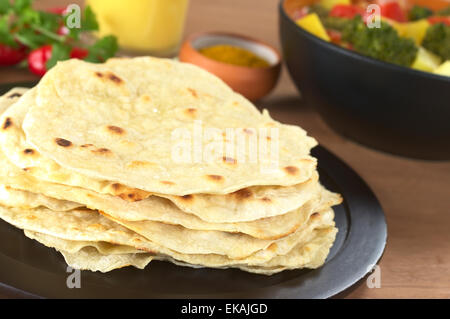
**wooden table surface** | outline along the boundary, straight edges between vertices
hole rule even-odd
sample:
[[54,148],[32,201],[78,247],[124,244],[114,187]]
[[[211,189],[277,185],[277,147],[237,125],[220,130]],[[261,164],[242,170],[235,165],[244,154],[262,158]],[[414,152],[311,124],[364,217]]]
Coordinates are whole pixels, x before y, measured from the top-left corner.
[[[383,259],[379,264],[381,271],[381,288],[370,288],[364,283],[346,295],[350,298],[450,298],[450,162],[430,162],[408,159],[381,153],[356,144],[338,135],[328,128],[314,110],[304,105],[284,68],[280,81],[273,93],[257,104],[268,108],[274,118],[283,122],[297,124],[303,127],[323,145],[345,161],[365,179],[377,196],[383,207],[388,221],[388,243]],[[243,33],[260,39],[279,47],[278,35],[277,0],[191,0],[185,31],[185,35],[199,31],[223,30],[231,32]],[[0,70],[0,83],[35,79],[26,70],[4,69]],[[39,0],[36,5],[42,8],[81,1]],[[0,297],[8,297],[13,295],[0,293]]]

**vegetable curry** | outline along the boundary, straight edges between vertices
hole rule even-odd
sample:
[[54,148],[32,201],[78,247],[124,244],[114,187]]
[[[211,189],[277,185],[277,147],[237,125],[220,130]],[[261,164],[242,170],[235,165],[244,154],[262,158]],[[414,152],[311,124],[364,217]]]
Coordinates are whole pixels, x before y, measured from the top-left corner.
[[379,0],[375,1],[325,0],[321,0],[311,5],[303,7],[295,11],[292,17],[299,26],[318,37],[324,40],[373,58],[403,66],[450,77],[450,5],[436,10],[425,5],[407,5],[407,2]]

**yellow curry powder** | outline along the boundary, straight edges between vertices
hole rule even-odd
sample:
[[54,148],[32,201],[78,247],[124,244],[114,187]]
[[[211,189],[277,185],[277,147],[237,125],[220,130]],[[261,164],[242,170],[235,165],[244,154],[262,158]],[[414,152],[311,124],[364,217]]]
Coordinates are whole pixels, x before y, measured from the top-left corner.
[[253,67],[265,67],[270,66],[268,62],[255,54],[245,49],[238,47],[230,45],[216,45],[208,47],[202,48],[198,51],[207,57],[217,61],[240,66]]

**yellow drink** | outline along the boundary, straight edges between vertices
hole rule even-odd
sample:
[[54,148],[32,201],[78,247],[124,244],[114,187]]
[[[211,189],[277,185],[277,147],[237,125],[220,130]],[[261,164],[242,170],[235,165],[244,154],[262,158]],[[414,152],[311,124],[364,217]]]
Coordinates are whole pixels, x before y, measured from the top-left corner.
[[111,34],[116,35],[120,46],[126,49],[141,51],[152,54],[162,56],[167,56],[175,54],[179,46],[182,36],[186,13],[188,5],[188,0],[87,0],[85,3],[91,6],[97,17],[100,27],[99,36]]

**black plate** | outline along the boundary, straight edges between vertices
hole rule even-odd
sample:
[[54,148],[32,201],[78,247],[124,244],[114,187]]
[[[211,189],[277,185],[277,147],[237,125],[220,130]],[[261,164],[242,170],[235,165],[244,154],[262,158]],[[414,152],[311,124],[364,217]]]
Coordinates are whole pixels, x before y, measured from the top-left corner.
[[[0,287],[11,290],[11,294],[26,293],[41,297],[70,298],[74,297],[175,298],[327,298],[342,292],[359,281],[368,273],[370,266],[376,264],[381,257],[385,247],[387,235],[385,216],[375,196],[366,184],[351,168],[325,149],[319,146],[313,150],[313,155],[319,159],[319,170],[321,182],[329,189],[341,193],[345,199],[343,204],[335,207],[336,221],[339,233],[324,266],[316,270],[302,270],[286,271],[272,276],[256,275],[233,269],[224,270],[204,269],[194,269],[176,266],[165,262],[154,261],[144,270],[129,268],[116,270],[106,274],[83,271],[81,275],[81,288],[68,289],[66,283],[68,274],[67,266],[59,253],[25,237],[22,231],[0,220]],[[12,86],[3,87],[2,93]]]

